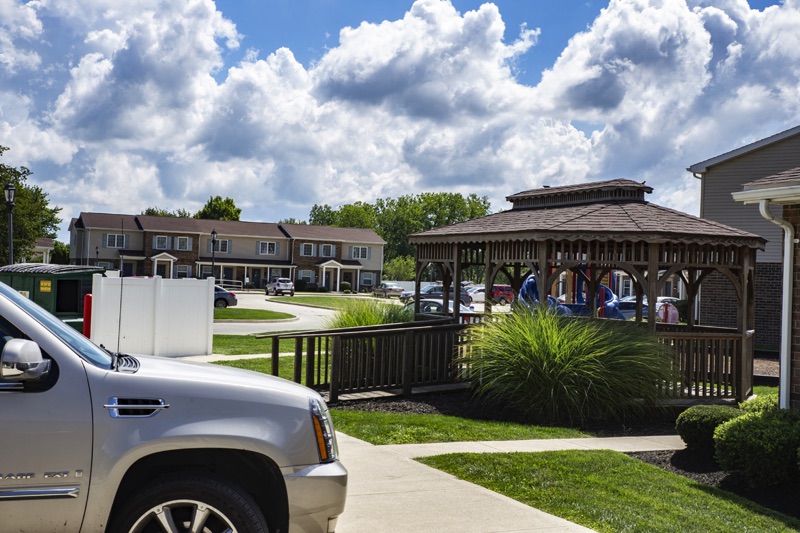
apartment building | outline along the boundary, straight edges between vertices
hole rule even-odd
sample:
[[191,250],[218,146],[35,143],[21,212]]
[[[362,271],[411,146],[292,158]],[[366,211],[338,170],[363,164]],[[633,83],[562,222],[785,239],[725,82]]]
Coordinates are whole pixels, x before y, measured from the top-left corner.
[[224,221],[90,212],[81,214],[70,222],[70,264],[98,265],[110,269],[120,269],[125,276],[161,276],[167,278],[203,278],[212,276],[219,281],[235,281],[244,286],[261,288],[273,277],[287,277],[338,291],[342,282],[348,282],[354,291],[374,284],[381,277],[384,241],[371,229],[237,221]]

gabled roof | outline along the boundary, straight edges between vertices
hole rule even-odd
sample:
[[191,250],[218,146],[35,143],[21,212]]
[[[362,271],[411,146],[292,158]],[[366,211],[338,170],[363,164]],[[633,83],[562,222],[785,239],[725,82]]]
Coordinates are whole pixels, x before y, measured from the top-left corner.
[[289,237],[295,239],[302,239],[332,242],[343,242],[377,244],[385,244],[384,240],[380,238],[374,230],[362,228],[353,228],[326,226],[320,226],[301,224],[280,224],[280,226]]
[[800,125],[771,136],[749,144],[717,156],[701,162],[692,165],[686,169],[692,173],[701,174],[707,172],[708,168],[746,154],[789,138],[800,134]]
[[129,231],[136,231],[141,230],[135,215],[83,212],[79,216],[75,226],[79,228],[90,229],[100,229]]
[[281,232],[277,224],[273,223],[238,221],[227,221],[184,218],[137,215],[137,220],[144,231],[152,232],[210,234],[212,230],[216,230],[219,236],[239,236],[264,237],[286,239],[285,235]]

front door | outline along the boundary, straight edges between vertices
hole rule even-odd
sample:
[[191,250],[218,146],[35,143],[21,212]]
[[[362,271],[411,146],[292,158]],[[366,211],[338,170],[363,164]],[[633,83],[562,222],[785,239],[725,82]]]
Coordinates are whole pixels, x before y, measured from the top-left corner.
[[166,263],[159,262],[156,266],[156,274],[157,276],[161,276],[163,278],[167,278],[167,267]]
[[[73,532],[80,529],[89,490],[92,450],[92,412],[86,374],[82,364],[74,354],[67,354],[65,346],[53,343],[49,336],[46,344],[54,351],[48,354],[42,348],[43,356],[51,358],[52,368],[40,391],[33,387],[21,388],[15,383],[0,379],[0,419],[3,429],[0,433],[0,508],[2,515],[2,530],[26,531]],[[9,314],[6,309],[0,308],[0,337],[7,339],[23,335],[3,317]],[[24,331],[32,340],[37,341],[37,331]]]
[[252,283],[254,288],[261,288],[261,269],[253,269],[252,272]]

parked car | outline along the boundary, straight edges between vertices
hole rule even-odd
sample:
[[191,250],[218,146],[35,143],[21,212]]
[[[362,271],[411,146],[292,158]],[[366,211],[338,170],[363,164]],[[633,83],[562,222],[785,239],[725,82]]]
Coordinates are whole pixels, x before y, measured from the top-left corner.
[[3,507],[2,530],[47,532],[144,531],[333,531],[346,499],[347,472],[339,460],[334,430],[326,402],[313,390],[278,378],[244,370],[167,358],[119,354],[98,346],[18,292],[0,282],[0,426],[0,449],[6,452],[0,486]]
[[[619,311],[624,316],[626,320],[629,320],[636,317],[636,298],[631,299],[621,299],[618,304]],[[643,303],[642,315],[645,320],[648,316],[648,306]]]
[[501,305],[507,305],[514,301],[514,292],[510,285],[499,284],[497,285],[493,285],[492,294],[492,302]]
[[373,288],[372,292],[373,296],[386,298],[394,296],[400,297],[404,291],[402,287],[396,284],[392,283],[388,283],[384,282]]
[[466,290],[471,295],[473,303],[483,303],[485,300],[485,287],[479,286],[474,286]]
[[294,296],[294,284],[290,278],[276,277],[271,280],[267,285],[265,291],[268,296],[271,292],[275,296],[289,293],[290,296]]
[[235,293],[227,290],[222,287],[215,285],[214,290],[214,306],[218,308],[224,308],[237,305],[238,301]]
[[[428,285],[420,290],[420,298],[442,298],[443,296],[444,289],[442,285]],[[466,290],[461,289],[459,299],[462,305],[469,306],[472,302],[472,297]],[[414,291],[404,291],[400,296],[400,300],[405,303],[414,300],[415,295]],[[453,299],[454,290],[451,286],[450,291],[450,299]]]
[[[426,298],[420,300],[420,313],[445,314],[443,300],[441,299]],[[473,313],[473,310],[461,304],[458,311],[462,314],[469,313]],[[449,313],[452,313],[454,309],[454,305],[453,301],[448,301]],[[414,301],[411,301],[406,304],[406,308],[413,310],[415,305]]]

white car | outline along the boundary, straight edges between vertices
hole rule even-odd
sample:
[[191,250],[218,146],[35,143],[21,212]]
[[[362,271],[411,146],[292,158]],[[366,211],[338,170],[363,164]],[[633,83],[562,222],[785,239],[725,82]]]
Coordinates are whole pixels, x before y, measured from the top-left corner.
[[481,303],[485,302],[485,287],[480,286],[476,286],[466,290],[472,297],[473,303]]
[[[420,299],[420,313],[429,313],[436,314],[440,313],[444,314],[444,304],[442,299]],[[459,311],[461,314],[474,312],[474,310],[465,306],[460,304]],[[414,302],[412,301],[406,304],[406,308],[413,311],[414,307]],[[453,301],[449,301],[449,313],[452,313],[454,308]]]

